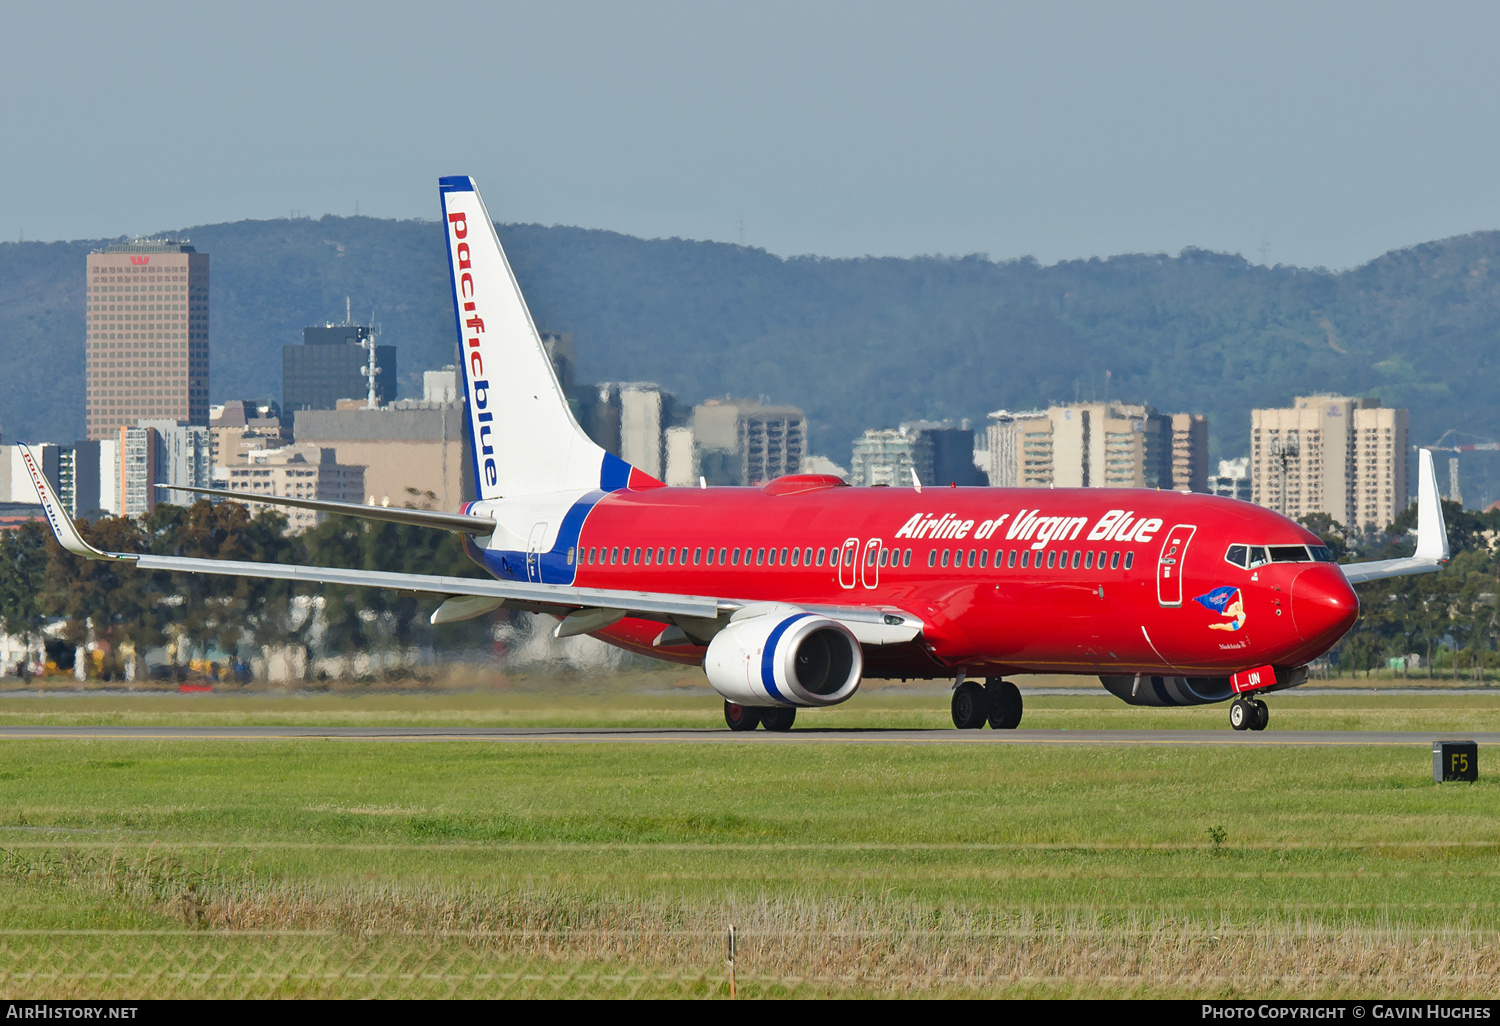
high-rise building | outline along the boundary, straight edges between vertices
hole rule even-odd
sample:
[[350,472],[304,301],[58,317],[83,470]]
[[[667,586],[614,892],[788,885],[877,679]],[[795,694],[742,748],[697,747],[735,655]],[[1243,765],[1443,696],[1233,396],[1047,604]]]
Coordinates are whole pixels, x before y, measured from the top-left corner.
[[1383,409],[1378,399],[1327,395],[1297,396],[1290,408],[1252,410],[1250,469],[1252,501],[1298,519],[1313,513],[1325,513],[1340,523],[1358,530],[1383,528],[1406,507],[1408,499],[1407,462],[1408,411],[1401,409]]
[[799,408],[764,404],[758,400],[727,398],[707,400],[694,408],[692,425],[698,454],[699,474],[711,485],[759,485],[781,476],[800,473],[807,450],[806,417]]
[[452,403],[400,400],[376,409],[368,409],[362,401],[343,401],[336,410],[307,410],[299,414],[295,422],[295,442],[333,450],[338,465],[363,467],[364,502],[402,506],[411,501],[419,505],[430,502],[435,509],[454,510],[474,495],[473,474],[465,435],[463,402]]
[[911,473],[915,466],[914,451],[916,440],[912,433],[902,429],[867,429],[853,444],[849,484],[861,486],[909,486],[913,484]]
[[[294,423],[296,413],[302,410],[333,410],[341,399],[367,398],[370,387],[368,373],[372,333],[369,327],[351,324],[304,327],[302,345],[283,345],[283,416]],[[396,346],[375,344],[374,351],[376,368],[375,389],[377,404],[382,405],[395,400],[397,388]]]
[[[1178,473],[1189,487],[1197,479],[1200,490],[1206,490],[1206,419],[1199,415],[1164,416],[1150,406],[1113,403],[1080,403],[1018,413],[1002,410],[990,415],[992,422],[988,430],[989,474],[992,485],[1012,487],[1138,487],[1168,489],[1179,486]],[[1178,441],[1173,425],[1180,417],[1183,437]],[[1180,466],[1175,449],[1182,448]]]
[[87,256],[86,421],[88,439],[106,439],[143,418],[167,418],[204,426],[208,419],[209,359],[209,256],[183,243],[141,240],[132,243],[112,245]]
[[1180,413],[1171,415],[1171,474],[1173,490],[1203,493],[1210,491],[1208,479],[1208,424],[1206,415]]
[[911,486],[913,470],[922,483],[928,485],[976,485],[985,483],[983,474],[974,464],[974,431],[965,425],[955,425],[950,422],[915,421],[901,424],[897,429],[870,429],[854,443],[849,483],[864,486],[884,485]]
[[[273,450],[263,450],[251,453],[247,461],[228,468],[227,489],[252,497],[257,493],[329,501],[360,503],[365,502],[364,483],[365,467],[338,464],[334,450],[311,445],[293,445]],[[287,517],[287,533],[298,533],[308,529],[325,519],[327,515],[310,510],[279,506],[275,508]]]
[[987,429],[989,462],[987,473],[992,487],[1047,487],[1051,485],[1052,451],[1052,420],[1045,411],[1016,412],[1001,410],[989,415],[992,422]]
[[151,513],[159,502],[187,505],[198,499],[193,493],[172,492],[156,487],[160,485],[185,485],[204,489],[212,486],[212,444],[208,427],[181,424],[170,420],[143,420],[135,426],[121,428],[119,432],[118,478],[112,484],[117,490],[117,500],[106,508],[118,509],[122,515],[137,516]]
[[1209,489],[1212,494],[1248,502],[1252,495],[1250,482],[1249,457],[1240,457],[1236,459],[1219,461],[1217,474],[1209,478]]

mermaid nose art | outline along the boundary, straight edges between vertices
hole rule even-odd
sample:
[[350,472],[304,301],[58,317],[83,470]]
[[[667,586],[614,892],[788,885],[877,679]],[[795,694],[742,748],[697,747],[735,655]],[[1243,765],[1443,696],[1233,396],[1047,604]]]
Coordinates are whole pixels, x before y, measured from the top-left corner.
[[1299,636],[1307,641],[1322,640],[1335,641],[1350,629],[1357,618],[1359,606],[1358,599],[1342,572],[1333,565],[1323,564],[1305,569],[1295,579],[1291,588],[1291,609],[1294,626]]

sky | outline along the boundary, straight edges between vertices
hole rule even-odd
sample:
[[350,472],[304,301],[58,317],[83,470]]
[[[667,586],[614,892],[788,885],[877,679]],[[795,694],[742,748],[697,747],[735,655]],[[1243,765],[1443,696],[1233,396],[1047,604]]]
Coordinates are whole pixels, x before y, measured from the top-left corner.
[[16,3],[0,4],[0,239],[93,239],[303,213],[434,219],[440,174],[474,174],[496,219],[746,243],[782,255],[971,254],[1056,260],[1198,246],[1262,262],[1346,268],[1405,245],[1499,226],[1500,4],[1350,2],[912,3],[566,3],[279,3]]

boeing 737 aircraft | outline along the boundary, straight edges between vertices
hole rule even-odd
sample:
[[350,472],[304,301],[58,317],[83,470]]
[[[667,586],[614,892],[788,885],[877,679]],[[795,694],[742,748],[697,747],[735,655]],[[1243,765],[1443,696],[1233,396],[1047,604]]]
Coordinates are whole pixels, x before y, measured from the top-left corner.
[[[552,615],[557,637],[588,634],[628,650],[703,668],[733,730],[789,730],[798,708],[836,705],[852,698],[865,678],[953,679],[952,719],[959,728],[1015,728],[1022,719],[1022,696],[1008,675],[1042,673],[1097,676],[1109,692],[1133,705],[1195,705],[1229,700],[1234,729],[1264,729],[1269,713],[1257,694],[1301,685],[1308,662],[1330,650],[1355,622],[1359,606],[1352,582],[1438,570],[1449,556],[1430,452],[1420,451],[1418,539],[1412,558],[1340,566],[1311,532],[1269,509],[1216,496],[1148,490],[963,488],[926,486],[854,488],[831,476],[792,475],[755,487],[671,488],[595,445],[574,420],[477,187],[469,177],[446,177],[440,191],[478,499],[457,512],[435,512],[257,495],[256,501],[456,531],[490,580],[103,552],[84,542],[28,450],[24,457],[58,541],[76,555],[162,570],[402,589],[442,597],[432,622],[463,620],[506,608]],[[241,493],[176,488],[231,500]]]

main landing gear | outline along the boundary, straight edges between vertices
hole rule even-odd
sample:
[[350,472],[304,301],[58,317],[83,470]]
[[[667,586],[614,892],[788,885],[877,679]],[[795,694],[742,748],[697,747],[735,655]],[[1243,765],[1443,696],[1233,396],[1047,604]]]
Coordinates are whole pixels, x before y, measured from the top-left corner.
[[1230,722],[1233,729],[1238,731],[1249,730],[1257,731],[1264,730],[1268,723],[1269,711],[1265,702],[1259,699],[1236,698],[1230,708]]
[[762,726],[769,731],[782,732],[789,731],[793,725],[796,713],[796,707],[751,707],[738,705],[725,700],[724,705],[724,714],[726,723],[733,732],[752,731],[758,726]]
[[981,729],[987,722],[993,729],[1016,729],[1021,721],[1023,710],[1022,695],[1013,683],[997,678],[990,678],[983,686],[973,681],[963,681],[954,690],[951,709],[954,726],[960,729]]

